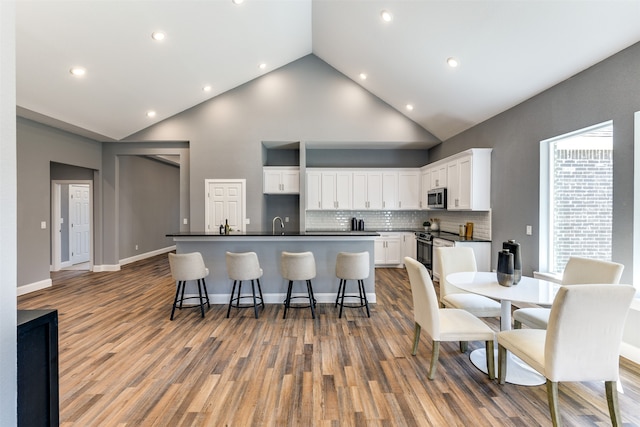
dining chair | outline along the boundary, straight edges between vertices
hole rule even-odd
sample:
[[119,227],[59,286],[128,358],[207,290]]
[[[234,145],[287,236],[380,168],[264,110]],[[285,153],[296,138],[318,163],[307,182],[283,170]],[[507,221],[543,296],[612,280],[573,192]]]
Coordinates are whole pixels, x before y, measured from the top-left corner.
[[440,286],[440,303],[445,307],[461,309],[468,311],[477,317],[500,317],[501,313],[501,306],[499,302],[485,296],[474,294],[460,289],[449,283],[446,279],[447,275],[459,272],[477,272],[477,266],[475,256],[472,248],[468,247],[457,247],[440,247],[434,248],[437,257],[439,257],[441,267]]
[[[487,354],[494,354],[494,341],[495,335],[493,331],[488,325],[466,310],[450,308],[439,308],[434,286],[426,268],[423,264],[410,257],[404,257],[404,263],[408,274],[412,292],[414,317],[415,322],[412,355],[416,355],[421,331],[423,327],[432,340],[432,353],[428,379],[434,379],[439,355],[440,342],[450,342],[485,341]],[[490,379],[495,378],[494,357],[487,357],[487,371]]]
[[[591,284],[618,284],[620,280],[624,267],[624,265],[618,263],[581,257],[573,256],[569,258],[565,268],[562,280],[562,285]],[[518,309],[513,312],[514,328],[519,329],[524,324],[531,328],[540,329],[546,329],[548,323],[550,312],[550,308],[538,307],[528,307]]]
[[635,293],[635,288],[629,285],[587,284],[580,286],[569,286],[560,288],[552,305],[547,329],[517,329],[498,332],[498,378],[500,384],[504,384],[506,375],[506,359],[508,351],[521,359],[546,378],[548,400],[553,426],[561,426],[561,421],[558,406],[558,382],[604,381],[610,416],[613,426],[622,426],[617,395],[617,383],[619,376],[619,357],[621,341],[628,310]]

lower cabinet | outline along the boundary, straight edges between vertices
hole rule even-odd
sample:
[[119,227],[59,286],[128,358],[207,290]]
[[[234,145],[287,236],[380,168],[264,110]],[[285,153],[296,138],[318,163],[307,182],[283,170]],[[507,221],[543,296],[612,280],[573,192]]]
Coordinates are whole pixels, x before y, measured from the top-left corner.
[[408,256],[416,259],[416,245],[415,234],[411,232],[383,232],[375,241],[375,266],[398,267],[404,267],[404,257]]
[[18,426],[59,426],[59,396],[58,337],[58,317],[57,310],[17,310],[17,412]]

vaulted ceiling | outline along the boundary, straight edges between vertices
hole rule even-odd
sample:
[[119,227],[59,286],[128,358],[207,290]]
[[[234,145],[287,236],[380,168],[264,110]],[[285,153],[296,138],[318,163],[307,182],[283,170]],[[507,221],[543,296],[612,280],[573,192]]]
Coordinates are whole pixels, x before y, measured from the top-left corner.
[[[640,0],[520,0],[439,0],[244,0],[240,5],[228,0],[124,0],[44,1],[18,0],[16,16],[17,104],[20,115],[74,130],[99,139],[118,140],[300,58],[313,53],[443,141],[547,89],[640,40]],[[70,74],[71,67],[81,67],[87,72],[81,77]],[[154,31],[166,34],[161,42],[151,38]],[[390,22],[381,19],[383,9],[393,14]],[[459,60],[456,69],[446,64],[449,57]]]

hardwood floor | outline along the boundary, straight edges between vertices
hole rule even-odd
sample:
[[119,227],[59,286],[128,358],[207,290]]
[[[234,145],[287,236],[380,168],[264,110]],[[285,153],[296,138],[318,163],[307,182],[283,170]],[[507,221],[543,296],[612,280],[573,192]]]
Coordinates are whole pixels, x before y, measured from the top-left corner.
[[[54,308],[59,310],[60,416],[61,426],[399,426],[550,426],[545,386],[529,387],[497,384],[470,364],[468,354],[460,354],[457,343],[442,343],[436,379],[427,380],[431,344],[423,332],[417,356],[411,356],[413,325],[411,289],[404,269],[376,269],[377,303],[371,306],[371,318],[367,318],[363,309],[346,309],[341,320],[332,304],[319,304],[315,321],[311,319],[309,310],[292,310],[286,319],[282,319],[282,305],[268,305],[256,320],[252,310],[232,310],[230,319],[226,318],[226,305],[213,305],[202,320],[197,309],[177,311],[174,322],[169,320],[175,285],[170,275],[166,254],[124,266],[120,272],[100,273],[67,270],[53,275],[53,287],[17,298],[19,309]],[[560,408],[565,425],[594,426],[610,425],[603,383],[560,384]],[[621,358],[621,381],[625,391],[619,397],[624,426],[640,425],[640,367]],[[470,342],[470,350],[483,344]]]

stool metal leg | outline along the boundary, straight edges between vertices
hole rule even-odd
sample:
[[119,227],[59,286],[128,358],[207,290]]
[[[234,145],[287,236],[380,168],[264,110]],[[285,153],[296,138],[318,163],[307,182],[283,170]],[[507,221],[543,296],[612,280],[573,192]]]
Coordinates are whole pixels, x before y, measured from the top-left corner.
[[178,281],[176,289],[176,293],[171,313],[170,320],[173,320],[176,307],[178,303],[180,293],[181,289],[181,286],[183,282],[179,281]]
[[370,313],[368,304],[368,300],[366,295],[366,291],[364,285],[364,281],[362,280],[358,280],[359,284],[361,299],[364,303],[365,309],[366,307],[367,316],[370,317]]
[[340,305],[339,318],[341,318],[344,305],[344,301],[346,289],[346,284],[347,280],[343,279],[342,282],[342,291],[340,296],[341,298]]
[[313,293],[312,284],[310,280],[306,281],[308,293],[310,306],[312,314],[312,318],[315,319],[315,299]]
[[208,293],[206,286],[206,282],[204,278],[202,278],[202,284],[207,304],[207,307],[210,308],[210,304],[209,300]]
[[345,280],[344,279],[340,279],[339,282],[339,287],[337,293],[336,299],[334,307],[337,307],[338,304],[340,299],[341,291],[344,285]]
[[182,281],[182,289],[181,293],[180,302],[179,308],[182,309],[183,302],[184,300],[184,296],[186,285],[186,281]]
[[234,280],[230,297],[227,313],[226,317],[229,318],[233,300],[234,299],[234,295],[237,283],[237,282],[238,281]]
[[289,283],[286,297],[285,301],[285,305],[283,319],[287,318],[286,317],[287,311],[289,307],[290,303],[291,296],[292,290],[293,281],[290,280]]
[[204,299],[202,294],[201,283],[201,279],[198,279],[197,282],[199,296],[199,300],[201,312],[201,317],[203,318],[205,317],[204,308]]
[[260,279],[258,279],[260,278],[256,279],[258,287],[261,303],[261,304],[263,308],[265,307],[264,302],[263,296],[261,288]]
[[251,280],[252,290],[254,306],[254,313],[256,320],[258,317],[258,305],[257,303],[255,289],[254,280]]

